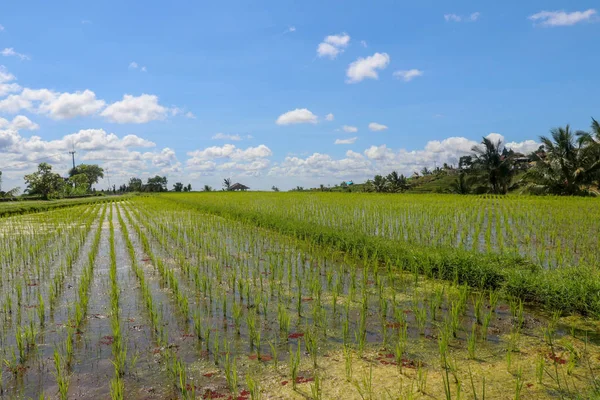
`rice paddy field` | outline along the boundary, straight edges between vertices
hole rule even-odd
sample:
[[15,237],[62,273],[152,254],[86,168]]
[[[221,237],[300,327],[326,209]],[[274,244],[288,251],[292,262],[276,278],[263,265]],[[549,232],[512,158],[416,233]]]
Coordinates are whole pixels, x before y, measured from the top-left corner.
[[0,218],[0,397],[14,399],[530,399],[600,399],[600,204],[597,199],[307,193],[233,193],[221,192],[128,197]]

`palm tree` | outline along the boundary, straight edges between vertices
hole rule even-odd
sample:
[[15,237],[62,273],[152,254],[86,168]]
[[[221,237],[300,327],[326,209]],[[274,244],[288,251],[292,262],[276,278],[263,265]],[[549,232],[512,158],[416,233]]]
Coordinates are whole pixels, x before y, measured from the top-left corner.
[[206,192],[210,192],[213,191],[213,188],[210,186],[205,184],[204,187],[204,189],[202,189]]
[[231,178],[225,178],[223,184],[224,189],[228,191],[231,187]]
[[[594,135],[583,132],[572,133],[569,124],[564,128],[560,127],[551,130],[551,138],[543,136],[539,137],[544,149],[543,153],[534,155],[535,167],[528,171],[525,178],[531,182],[530,190],[546,193],[572,195],[589,193],[589,186],[597,179],[600,172],[600,142],[596,141],[597,131]],[[592,128],[598,128],[595,119]],[[580,140],[575,140],[577,135]],[[588,189],[583,188],[588,185]]]
[[389,184],[391,191],[396,192],[406,191],[409,187],[407,179],[403,174],[399,174],[395,171],[393,171],[385,178]]
[[375,191],[380,193],[385,191],[387,187],[387,183],[386,178],[380,175],[376,175],[372,181],[372,185]]
[[456,179],[451,183],[450,187],[451,192],[457,194],[467,194],[471,193],[473,180],[473,176],[468,176],[466,172],[461,171]]
[[475,171],[479,172],[480,176],[485,179],[490,188],[492,193],[501,194],[506,194],[513,174],[512,162],[512,158],[509,153],[504,148],[501,140],[494,142],[488,138],[484,137],[482,141],[482,147],[476,146],[472,147],[473,155],[473,167]]

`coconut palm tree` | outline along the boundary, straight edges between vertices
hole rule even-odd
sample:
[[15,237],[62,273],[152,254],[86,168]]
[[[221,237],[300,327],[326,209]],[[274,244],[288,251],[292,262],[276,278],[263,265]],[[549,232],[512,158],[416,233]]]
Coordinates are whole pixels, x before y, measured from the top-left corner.
[[395,171],[394,171],[387,175],[386,179],[389,185],[390,190],[393,192],[401,192],[407,190],[409,186],[407,179],[403,174],[399,174]]
[[384,177],[380,175],[376,175],[371,183],[375,191],[380,193],[386,191],[388,182],[387,181]]
[[501,140],[494,142],[491,139],[484,137],[480,146],[474,146],[472,149],[473,153],[473,162],[472,166],[474,170],[480,177],[486,181],[492,193],[501,194],[506,194],[510,185],[513,173],[511,154],[505,150]]
[[231,186],[231,178],[225,178],[223,182],[223,186],[226,191],[230,190]]
[[579,132],[573,133],[569,126],[552,129],[550,138],[544,136],[539,137],[544,149],[543,153],[534,155],[535,166],[527,172],[525,178],[530,181],[530,189],[535,192],[570,195],[584,194],[589,193],[589,186],[597,181],[600,170],[600,147],[598,123],[594,120],[592,126],[594,133]]

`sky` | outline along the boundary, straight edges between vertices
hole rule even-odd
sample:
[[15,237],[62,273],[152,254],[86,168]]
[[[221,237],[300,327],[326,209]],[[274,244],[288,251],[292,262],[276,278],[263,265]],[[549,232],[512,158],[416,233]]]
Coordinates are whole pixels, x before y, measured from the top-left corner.
[[126,182],[132,177],[168,176],[169,186],[179,181],[198,189],[207,184],[219,189],[225,177],[257,190],[332,185],[348,180],[359,181],[395,170],[406,175],[445,163],[454,164],[485,136],[503,140],[507,147],[523,152],[533,151],[551,128],[570,124],[575,129],[589,129],[591,117],[600,118],[599,74],[600,8],[596,1],[563,0],[486,2],[472,1],[274,1],[107,1],[98,2],[62,1],[6,2],[0,14],[0,169],[3,173],[3,191],[16,186],[26,189],[22,178],[41,162],[51,163],[56,171],[65,175],[71,165],[70,151],[74,149],[76,163],[98,163],[107,175],[95,186],[100,189]]

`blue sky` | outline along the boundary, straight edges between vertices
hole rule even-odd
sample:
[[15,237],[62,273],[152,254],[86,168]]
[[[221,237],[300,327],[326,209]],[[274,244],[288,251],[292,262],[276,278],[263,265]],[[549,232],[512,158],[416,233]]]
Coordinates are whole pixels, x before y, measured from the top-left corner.
[[4,186],[24,186],[21,177],[45,157],[62,173],[68,168],[68,148],[75,144],[78,162],[96,162],[108,169],[114,183],[126,182],[130,176],[168,175],[170,183],[180,180],[197,188],[206,183],[217,187],[227,175],[256,189],[337,183],[347,179],[359,180],[395,169],[407,173],[442,162],[453,163],[483,137],[493,133],[516,149],[527,150],[537,146],[536,139],[551,128],[569,123],[578,129],[588,129],[591,116],[600,117],[600,99],[595,93],[600,82],[599,63],[600,14],[593,1],[474,2],[324,1],[115,2],[32,2],[5,3],[0,19],[0,170],[4,171]]

